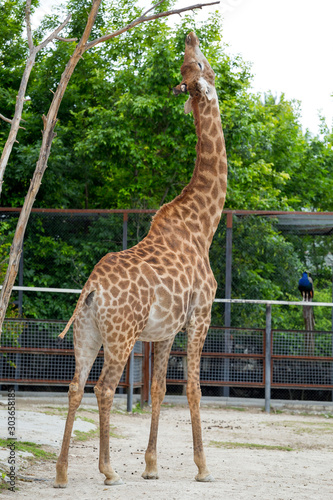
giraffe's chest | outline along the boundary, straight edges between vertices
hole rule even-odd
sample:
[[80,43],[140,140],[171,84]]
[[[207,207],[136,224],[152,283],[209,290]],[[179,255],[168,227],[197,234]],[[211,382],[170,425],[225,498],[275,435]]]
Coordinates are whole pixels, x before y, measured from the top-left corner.
[[184,328],[185,320],[183,316],[176,318],[171,314],[165,315],[161,314],[160,308],[153,305],[150,311],[150,314],[146,325],[144,329],[140,335],[139,340],[150,342],[160,341],[168,339],[173,337],[180,331]]
[[140,336],[140,340],[147,341],[159,341],[174,337],[180,330],[184,329],[187,322],[190,306],[190,294],[189,290],[184,290],[183,293],[177,294],[173,294],[165,287],[161,286],[156,290],[155,299],[151,306],[147,323]]

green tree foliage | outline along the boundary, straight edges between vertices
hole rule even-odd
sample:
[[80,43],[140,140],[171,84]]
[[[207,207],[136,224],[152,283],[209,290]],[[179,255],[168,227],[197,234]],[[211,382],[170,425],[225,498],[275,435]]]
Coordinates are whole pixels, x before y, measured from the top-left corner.
[[[226,56],[220,42],[220,20],[214,13],[208,25],[195,27],[194,16],[186,16],[179,26],[171,27],[164,21],[143,24],[97,48],[85,53],[70,81],[59,111],[57,133],[44,182],[36,201],[36,206],[64,208],[157,208],[162,203],[175,197],[190,178],[194,167],[196,139],[192,116],[183,114],[182,98],[174,98],[172,88],[179,83],[184,46],[184,33],[195,28],[220,80],[221,98],[227,100],[235,100],[238,93],[249,81],[248,67],[238,59],[232,60]],[[46,50],[39,56],[28,91],[31,98],[29,128],[20,142],[8,168],[4,195],[7,205],[21,205],[37,156],[40,144],[40,117],[48,108],[51,98],[64,67],[73,49],[70,44],[57,42],[55,48]],[[137,13],[134,2],[119,1],[116,6],[105,3],[102,12],[105,16],[97,22],[94,37],[133,19]],[[66,31],[69,37],[77,36],[83,31],[85,3],[74,1],[68,5],[77,13]],[[45,20],[44,29],[51,29],[59,22],[58,18]],[[18,177],[21,181],[18,190]]]
[[[143,24],[85,53],[70,81],[60,108],[49,164],[34,206],[52,208],[156,208],[175,197],[189,181],[194,167],[196,138],[192,116],[183,113],[184,97],[173,97],[172,88],[180,82],[185,34],[194,29],[200,38],[203,51],[214,68],[228,155],[229,174],[226,209],[310,210],[332,210],[332,172],[333,166],[332,133],[323,122],[317,137],[301,131],[299,103],[287,101],[283,95],[278,99],[268,92],[263,96],[251,93],[251,68],[241,58],[227,55],[222,37],[223,27],[219,14],[213,13],[205,24],[197,22],[195,14],[186,15],[176,24],[161,20]],[[307,268],[312,272],[323,295],[328,294],[330,271],[325,259],[332,246],[327,240],[281,234],[273,220],[254,217],[235,220],[233,255],[233,297],[268,299],[298,299],[297,282],[301,271]],[[32,218],[25,243],[25,284],[81,288],[95,264],[107,251],[120,249],[122,244],[121,220],[91,220],[84,227],[76,220],[70,235],[65,230],[69,221],[57,222],[54,226],[44,218]],[[21,206],[37,160],[41,142],[42,114],[46,113],[64,68],[73,50],[74,44],[57,41],[38,54],[28,89],[31,100],[25,106],[26,131],[21,130],[6,172],[3,197],[3,206]],[[24,28],[24,0],[17,2],[4,1],[0,9],[5,28],[1,33],[0,112],[11,116],[27,49],[22,35]],[[137,16],[140,11],[134,0],[105,1],[102,4],[91,38],[99,37],[124,25]],[[37,40],[56,27],[69,9],[74,15],[63,33],[69,37],[81,37],[86,21],[86,1],[70,0],[56,14],[45,18],[35,36]],[[53,298],[26,295],[25,315],[54,318],[68,317],[75,299]],[[211,261],[219,285],[218,296],[224,297],[225,255],[225,234],[223,220],[212,245]],[[239,326],[255,326],[261,310],[233,307],[233,323]],[[278,323],[286,328],[302,326],[302,317],[281,309]],[[134,223],[129,235],[134,245],[145,233],[149,224]],[[9,125],[0,121],[0,147],[4,144]],[[223,322],[222,310],[214,307],[215,322]],[[170,6],[173,2],[163,2],[161,9]],[[327,326],[327,318],[319,319],[320,324]]]
[[[0,113],[10,119],[14,113],[16,101],[16,96],[24,69],[28,50],[28,46],[24,36],[24,31],[25,25],[24,21],[25,17],[25,0],[2,0],[0,3],[0,23],[1,27],[0,34]],[[1,149],[6,141],[10,125],[0,119],[0,145]],[[38,1],[32,0],[32,12],[38,4]]]

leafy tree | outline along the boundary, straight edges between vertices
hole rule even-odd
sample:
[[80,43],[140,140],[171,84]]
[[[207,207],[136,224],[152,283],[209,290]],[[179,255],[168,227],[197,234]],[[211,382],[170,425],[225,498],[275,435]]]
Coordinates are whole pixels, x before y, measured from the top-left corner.
[[[183,114],[182,97],[174,98],[172,88],[179,83],[185,34],[194,29],[199,37],[205,54],[214,68],[228,155],[229,172],[226,208],[236,209],[303,210],[331,210],[332,172],[332,133],[323,125],[317,138],[301,131],[299,103],[275,98],[268,92],[264,97],[251,93],[250,67],[239,57],[228,56],[223,45],[221,18],[215,12],[204,25],[197,22],[195,14],[184,16],[178,25],[169,25],[162,19],[140,26],[84,54],[70,81],[59,111],[56,137],[36,206],[52,208],[156,208],[175,197],[189,181],[194,167],[196,138],[192,116]],[[281,234],[273,220],[253,217],[235,220],[233,256],[233,297],[272,299],[296,299],[298,274],[306,267],[314,273],[321,294],[327,293],[331,272],[324,259],[331,250],[331,240]],[[122,249],[122,220],[92,219],[83,225],[77,217],[70,232],[65,231],[70,221],[31,217],[25,242],[25,284],[61,287],[81,287],[97,261],[108,251]],[[25,107],[26,131],[21,131],[6,173],[4,191],[4,205],[21,206],[38,156],[41,140],[41,116],[48,108],[66,62],[73,50],[71,44],[56,43],[38,54],[28,91],[31,100]],[[14,19],[13,23],[7,22],[3,37],[4,74],[0,72],[0,110],[11,112],[26,48],[21,39],[23,27],[23,1],[10,13],[12,2],[6,2],[5,19]],[[134,0],[102,3],[92,37],[100,36],[137,16],[138,8]],[[76,297],[47,297],[25,294],[24,305],[26,315],[61,319],[69,316]],[[211,248],[211,261],[219,285],[218,296],[224,296],[225,256],[225,232],[223,219]],[[70,0],[63,8],[75,13],[66,28],[66,37],[79,37],[84,29],[86,3],[82,0]],[[232,306],[234,326],[257,326],[263,310]],[[302,327],[302,316],[281,308],[276,318],[280,327],[293,328]],[[63,9],[57,15],[47,16],[36,35],[38,42],[63,19]],[[148,220],[129,228],[131,241],[134,245],[149,227]],[[222,309],[214,306],[213,322],[223,323]],[[326,328],[329,320],[318,312],[318,325]],[[0,122],[0,147],[5,139],[2,133],[7,124]],[[8,41],[11,37],[18,41],[12,52]]]
[[[1,114],[8,116],[12,116],[15,108],[15,99],[20,83],[25,64],[28,49],[26,41],[23,35],[25,26],[24,22],[25,16],[25,0],[3,0],[0,5],[0,21],[1,25],[0,36],[0,106]],[[0,120],[0,137],[8,136],[8,124]],[[33,1],[31,6],[36,7],[39,2]]]
[[[172,199],[189,180],[194,167],[196,138],[191,116],[184,115],[180,100],[173,96],[172,89],[179,81],[184,39],[184,33],[194,28],[193,16],[186,16],[179,27],[171,28],[163,21],[157,21],[149,25],[142,25],[120,37],[112,40],[103,47],[87,53],[79,64],[70,82],[59,112],[58,134],[45,178],[46,182],[42,188],[36,202],[41,206],[100,208],[158,207],[160,203]],[[8,199],[13,202],[11,194],[15,190],[15,205],[26,191],[17,191],[17,177],[23,178],[23,187],[31,176],[31,168],[27,167],[25,158],[30,156],[32,165],[39,146],[40,113],[48,106],[51,96],[49,89],[54,89],[71,50],[70,46],[59,43],[54,50],[40,56],[30,88],[32,118],[26,144],[22,144],[7,176],[7,187]],[[233,97],[249,78],[245,65],[226,57],[218,43],[220,38],[220,24],[217,16],[213,15],[208,27],[195,27],[206,50],[216,62],[216,70],[225,83],[221,92],[227,98]],[[123,17],[131,19],[135,10],[134,3],[120,2]],[[105,16],[114,22],[112,15],[118,8],[105,5]],[[71,29],[79,31],[78,20],[68,28],[68,38],[74,35]],[[102,34],[108,27],[101,22],[99,28]],[[53,27],[49,20],[45,25],[48,29]]]

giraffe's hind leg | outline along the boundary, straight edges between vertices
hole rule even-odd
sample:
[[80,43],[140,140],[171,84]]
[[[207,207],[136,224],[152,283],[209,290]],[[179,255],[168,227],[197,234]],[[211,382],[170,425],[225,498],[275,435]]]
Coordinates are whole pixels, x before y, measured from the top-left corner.
[[70,385],[68,394],[69,398],[69,406],[63,439],[61,451],[56,464],[56,478],[54,484],[54,488],[65,488],[67,484],[68,455],[71,436],[76,412],[81,402],[84,391],[85,384],[92,366],[100,349],[102,342],[100,334],[96,326],[91,322],[87,323],[83,322],[79,322],[74,328],[75,359],[76,365],[74,377]]
[[157,450],[156,452],[157,442],[158,426],[159,422],[160,408],[164,398],[166,390],[166,374],[168,361],[170,352],[174,338],[172,338],[167,340],[154,343],[154,363],[153,376],[151,388],[152,410],[151,424],[149,440],[148,446],[145,455],[146,468],[142,475],[143,479],[158,479],[157,456]]

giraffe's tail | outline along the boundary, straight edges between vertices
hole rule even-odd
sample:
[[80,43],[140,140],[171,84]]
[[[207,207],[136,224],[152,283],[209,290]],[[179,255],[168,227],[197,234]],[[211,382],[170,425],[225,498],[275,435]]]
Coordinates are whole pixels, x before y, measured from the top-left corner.
[[90,305],[94,295],[96,289],[91,289],[85,290],[83,289],[80,296],[75,308],[75,309],[65,328],[57,337],[61,340],[64,338],[70,327],[73,322],[81,309],[84,303],[88,305],[89,306]]

